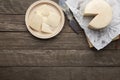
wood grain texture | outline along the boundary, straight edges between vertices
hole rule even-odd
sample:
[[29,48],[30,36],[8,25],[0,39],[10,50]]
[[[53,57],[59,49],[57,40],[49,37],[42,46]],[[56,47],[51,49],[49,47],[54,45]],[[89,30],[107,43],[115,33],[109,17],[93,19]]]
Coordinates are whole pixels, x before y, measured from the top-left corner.
[[89,49],[89,48],[86,41],[84,39],[86,38],[81,38],[85,35],[79,35],[79,36],[74,33],[61,33],[56,37],[52,39],[48,40],[44,40],[38,39],[34,37],[28,32],[4,32],[0,33],[0,35],[3,35],[1,36],[0,37],[1,40],[0,41],[1,46],[0,44],[0,50],[7,49],[38,49],[42,50],[42,49],[46,50],[50,49],[54,50],[58,49],[56,50],[60,50],[65,49],[63,50],[72,49],[85,49],[85,48]]
[[0,15],[0,31],[27,31],[27,28],[26,28],[24,15]]
[[71,74],[72,74],[71,80],[119,80],[119,77],[120,71],[119,67],[96,67],[98,68],[94,67],[89,67],[91,68],[76,68],[71,70]]
[[118,67],[113,67],[115,68],[109,67],[110,68],[102,67],[103,68],[95,67],[47,67],[49,68],[41,67],[21,67],[23,68],[19,67],[12,67],[10,68],[0,68],[0,79],[3,80],[119,80],[120,78],[119,73],[120,75],[120,68]]
[[89,66],[98,67],[98,66],[105,67],[111,66],[115,67],[120,66],[120,57],[119,59],[120,54],[120,50],[108,50],[97,52],[93,50],[94,51],[86,50],[41,50],[37,49],[35,50],[1,50],[0,53],[0,66],[18,66],[16,67],[23,66],[27,66],[31,67],[29,66],[51,67],[59,66],[66,67],[85,67]]
[[[27,9],[28,9],[28,7],[34,2],[38,0],[25,0],[27,1],[21,0],[0,0],[0,14],[25,14]],[[58,2],[58,0],[54,0],[52,1]]]
[[[7,49],[14,49],[12,50],[19,49],[25,49],[23,50],[30,49],[38,49],[43,50],[41,49],[48,50],[92,50],[89,47],[85,37],[84,33],[81,33],[81,35],[77,35],[74,33],[63,33],[63,32],[61,33],[57,36],[53,38],[48,40],[44,40],[38,39],[33,36],[28,32],[0,32],[0,35],[3,35],[1,36],[0,37],[0,45],[1,43],[0,48],[0,50]],[[119,40],[117,41],[116,41],[112,43],[105,48],[106,50],[113,49],[113,50],[116,49],[116,50],[119,49],[120,49],[119,44],[120,44]],[[116,44],[118,45],[116,48]],[[96,52],[97,54],[97,49]]]
[[0,79],[3,80],[71,80],[69,78],[69,74],[68,70],[66,70],[63,68],[45,68],[41,67],[43,68],[39,67],[41,68],[37,67],[24,67],[26,68],[22,67],[17,67],[19,68],[12,67],[14,68],[0,68]]

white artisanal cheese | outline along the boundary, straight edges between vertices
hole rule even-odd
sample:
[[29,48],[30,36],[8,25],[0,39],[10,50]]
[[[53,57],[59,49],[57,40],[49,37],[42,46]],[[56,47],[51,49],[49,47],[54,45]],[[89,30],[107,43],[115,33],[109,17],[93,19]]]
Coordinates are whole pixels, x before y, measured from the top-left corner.
[[49,6],[47,5],[42,5],[40,9],[41,9],[41,12],[43,16],[48,16],[49,14]]
[[112,9],[110,5],[104,0],[91,0],[91,2],[89,2],[86,6],[84,13],[84,16],[95,16],[89,24],[89,28],[94,29],[100,29],[104,28],[111,22],[112,18]]
[[58,26],[60,22],[60,17],[61,19],[60,15],[54,12],[50,12],[49,16],[48,17],[48,24],[53,27],[57,27]]
[[28,17],[30,17],[29,20],[29,25],[33,30],[45,33],[51,34],[58,25],[59,27],[61,16],[60,15],[56,10],[55,8],[54,10],[54,8],[47,5],[41,5],[38,9],[37,7],[35,11],[34,9],[34,13],[30,13],[32,14]]
[[33,29],[37,31],[39,31],[41,27],[42,23],[42,15],[37,12],[34,12],[34,14],[32,14],[30,19],[29,20],[29,26]]
[[42,17],[42,23],[47,23],[48,22],[48,18],[46,17]]
[[49,33],[49,34],[53,32],[51,27],[47,24],[46,23],[42,23],[42,27],[41,31],[45,33]]

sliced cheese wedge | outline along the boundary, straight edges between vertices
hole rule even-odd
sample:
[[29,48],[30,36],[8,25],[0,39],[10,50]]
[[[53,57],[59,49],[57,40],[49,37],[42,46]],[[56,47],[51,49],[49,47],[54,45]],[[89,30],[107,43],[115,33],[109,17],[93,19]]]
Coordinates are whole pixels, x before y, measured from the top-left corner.
[[107,27],[107,25],[111,22],[112,18],[112,9],[110,5],[104,0],[91,0],[91,2],[87,4],[84,12],[84,16],[95,16],[91,22],[89,24],[89,28],[94,29],[101,29]]
[[42,25],[42,15],[37,12],[33,13],[35,14],[32,14],[30,19],[29,20],[29,26],[36,31],[39,31]]
[[48,24],[53,27],[57,27],[58,26],[60,22],[60,17],[61,19],[60,15],[55,12],[50,12],[49,16],[48,17]]
[[42,23],[42,27],[41,31],[45,33],[51,34],[53,32],[51,27],[45,23]]

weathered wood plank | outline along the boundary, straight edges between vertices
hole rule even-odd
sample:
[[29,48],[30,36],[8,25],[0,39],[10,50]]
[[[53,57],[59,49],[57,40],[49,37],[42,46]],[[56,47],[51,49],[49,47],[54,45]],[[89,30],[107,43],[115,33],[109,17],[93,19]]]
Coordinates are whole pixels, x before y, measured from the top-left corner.
[[[25,13],[27,9],[33,2],[38,1],[36,0],[25,0],[27,1],[21,0],[0,0],[0,14],[25,14]],[[58,2],[58,0],[54,0],[52,1]]]
[[120,66],[120,57],[119,59],[120,54],[120,50],[111,50],[99,51],[99,52],[92,50],[94,51],[86,50],[41,50],[38,49],[34,50],[0,50],[0,66],[19,66],[17,67],[22,66],[37,66],[46,67],[44,66],[48,67],[55,66],[53,67],[57,66],[68,67],[74,66],[72,67],[86,67],[90,66],[94,67],[103,66],[101,67],[105,66],[103,67],[110,66]]
[[72,74],[71,80],[119,80],[120,76],[119,77],[120,72],[120,68],[118,67],[102,67],[104,68],[100,67],[95,68],[97,67],[91,67],[89,68],[75,68],[72,70],[71,71],[71,76]]
[[25,22],[24,15],[0,15],[0,31],[27,31],[25,24]]
[[[26,49],[24,50],[29,49],[38,49],[42,50],[42,49],[46,50],[50,49],[48,50],[63,50],[61,49],[66,50],[83,50],[88,49],[89,51],[89,47],[84,34],[85,33],[81,33],[81,35],[77,35],[74,33],[61,33],[57,36],[54,38],[48,40],[44,40],[38,39],[34,37],[28,32],[1,32],[0,35],[1,35],[0,38],[0,50],[7,49]],[[119,40],[114,42],[113,42],[104,49],[120,49],[120,47],[119,46],[120,42]]]
[[0,35],[3,35],[1,36],[0,37],[0,50],[7,49],[41,49],[39,50],[46,49],[44,50],[50,49],[54,50],[58,49],[56,50],[67,49],[87,49],[85,48],[89,49],[87,42],[84,39],[86,38],[82,38],[85,36],[81,35],[77,35],[74,33],[61,33],[56,37],[52,39],[46,40],[44,40],[38,39],[34,37],[28,32],[1,32]]
[[47,68],[39,67],[41,68],[37,67],[39,68],[35,67],[30,68],[28,67],[23,68],[25,67],[22,68],[20,67],[18,68],[0,68],[0,79],[3,80],[69,80],[69,75],[68,71],[63,68]]
[[118,67],[113,67],[115,68],[109,67],[86,67],[88,68],[84,67],[73,67],[75,68],[69,67],[65,67],[67,68],[61,67],[21,67],[23,68],[19,67],[13,67],[9,68],[9,67],[7,68],[0,68],[0,79],[3,80],[120,80],[120,75],[119,77],[120,72],[120,68]]

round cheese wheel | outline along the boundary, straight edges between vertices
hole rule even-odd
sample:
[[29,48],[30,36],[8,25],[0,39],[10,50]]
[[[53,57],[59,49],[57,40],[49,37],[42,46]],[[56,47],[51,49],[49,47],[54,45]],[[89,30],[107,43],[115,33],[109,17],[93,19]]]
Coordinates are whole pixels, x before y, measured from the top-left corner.
[[84,13],[84,16],[95,16],[89,24],[89,28],[94,29],[101,29],[107,27],[107,25],[111,22],[112,18],[112,9],[110,5],[104,0],[91,0],[91,2],[89,2],[86,6]]

